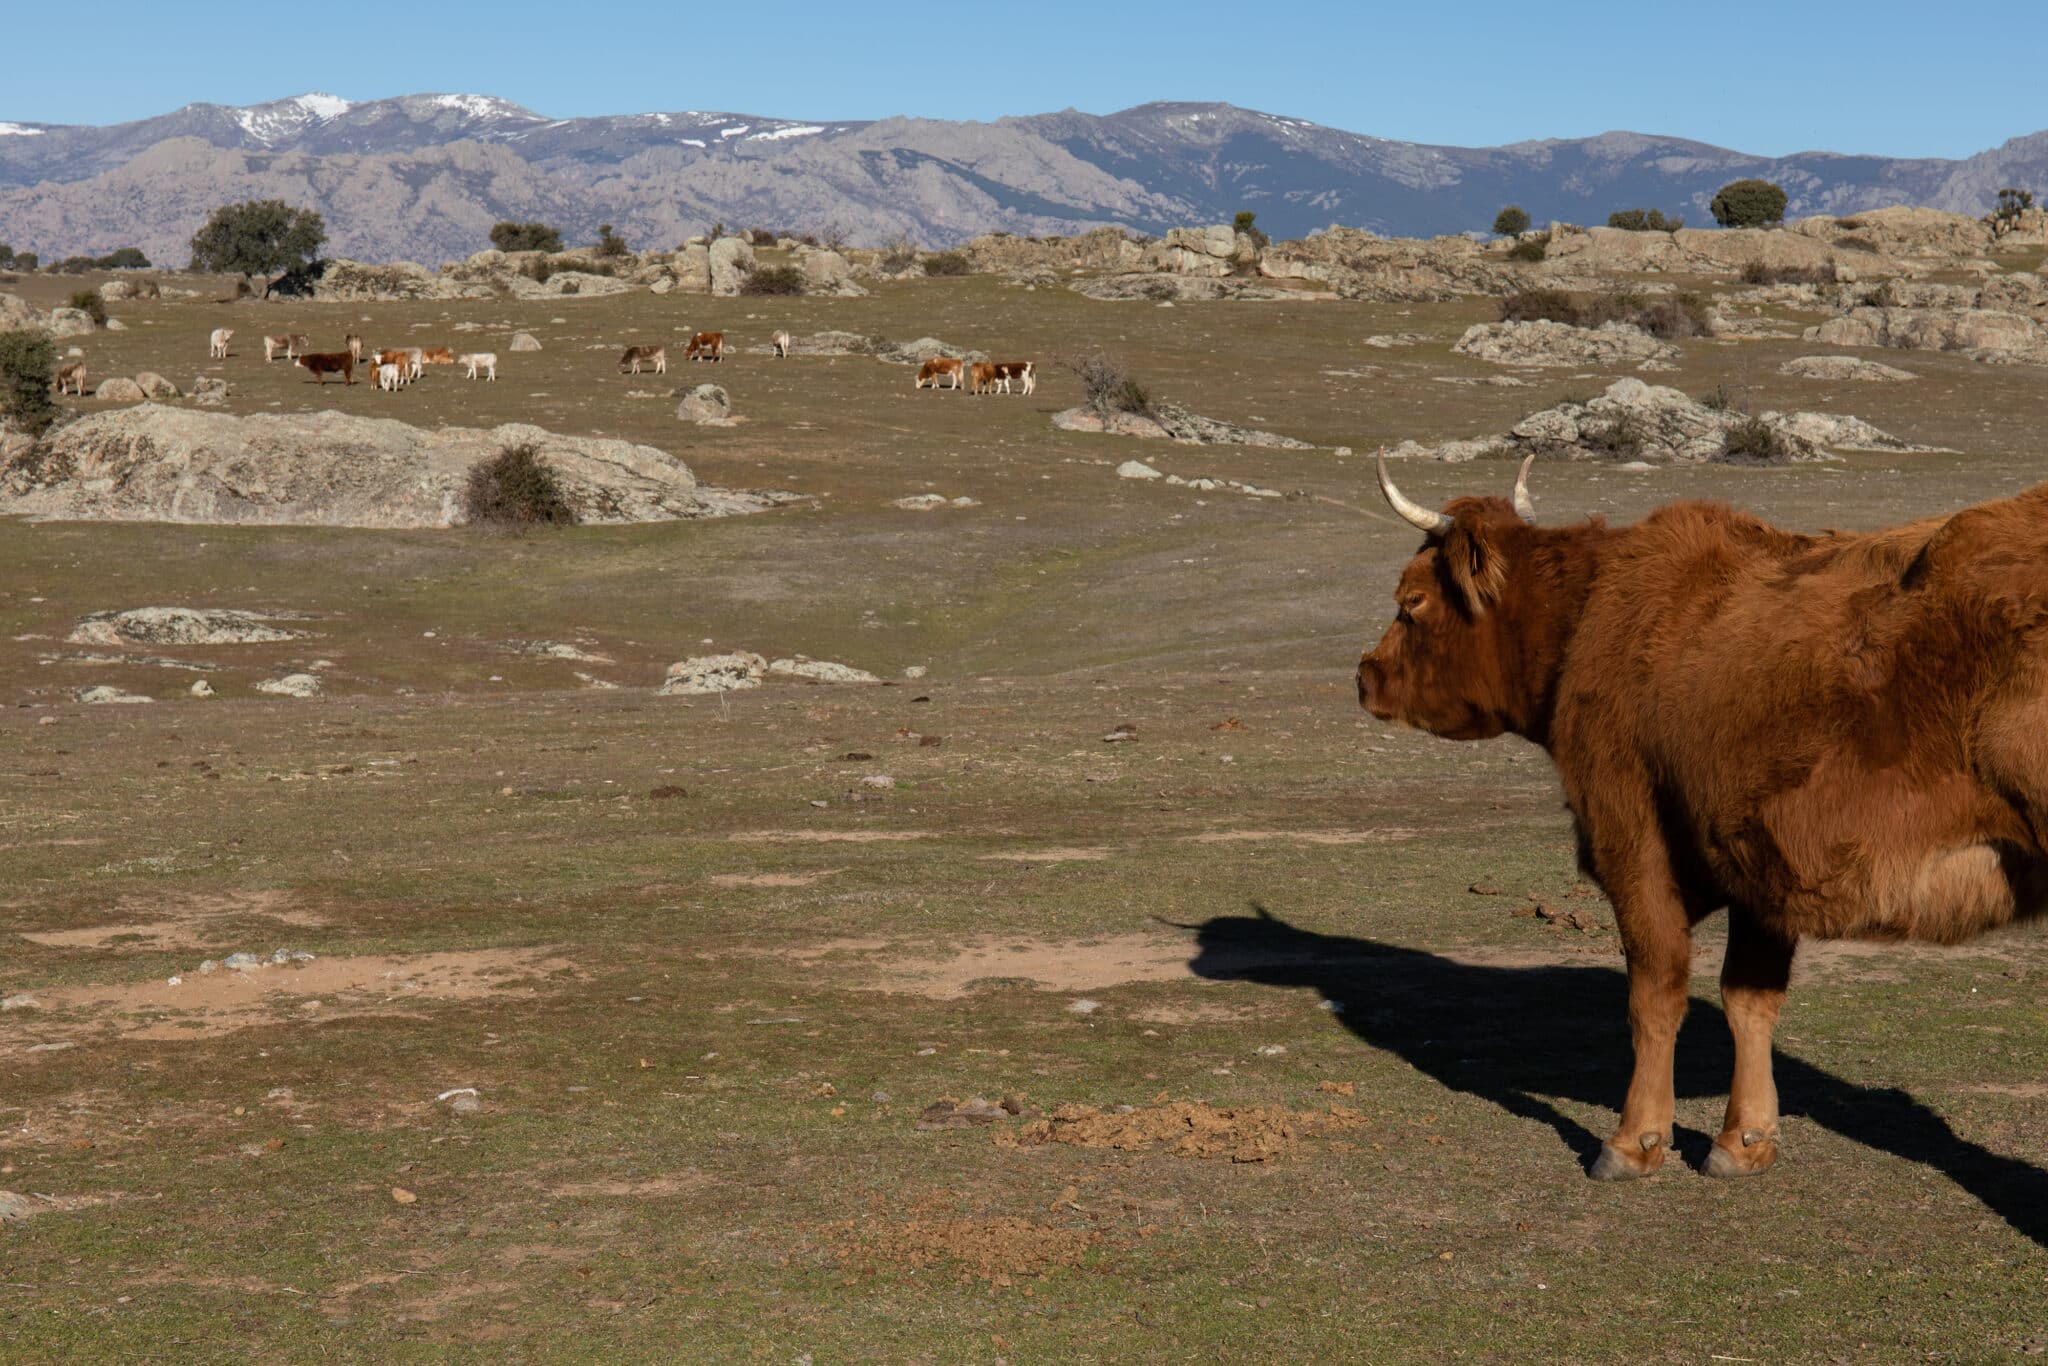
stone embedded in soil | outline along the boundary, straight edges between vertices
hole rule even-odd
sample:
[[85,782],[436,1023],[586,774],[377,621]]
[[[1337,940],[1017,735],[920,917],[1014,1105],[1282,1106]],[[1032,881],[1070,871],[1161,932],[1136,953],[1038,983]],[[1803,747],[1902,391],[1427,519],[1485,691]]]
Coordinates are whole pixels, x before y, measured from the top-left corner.
[[131,694],[110,685],[100,685],[80,690],[76,695],[79,702],[92,705],[115,704],[150,704],[155,700],[145,695]]
[[302,699],[314,697],[321,691],[320,679],[315,675],[307,673],[291,673],[280,678],[263,680],[255,684],[255,689],[263,693]]
[[154,606],[131,609],[95,612],[81,618],[67,638],[68,642],[108,645],[193,645],[271,643],[303,638],[309,633],[269,624],[278,619],[275,615],[235,609],[202,609]]

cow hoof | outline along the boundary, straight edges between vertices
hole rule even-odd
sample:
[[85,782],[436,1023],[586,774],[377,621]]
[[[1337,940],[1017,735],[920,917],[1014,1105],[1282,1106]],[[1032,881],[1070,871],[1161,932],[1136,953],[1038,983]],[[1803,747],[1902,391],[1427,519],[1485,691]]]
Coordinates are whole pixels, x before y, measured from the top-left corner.
[[1725,1134],[1717,1138],[1702,1167],[1703,1174],[1715,1178],[1735,1178],[1757,1175],[1774,1165],[1778,1155],[1777,1143],[1750,1130],[1742,1134]]
[[1647,1176],[1655,1172],[1663,1164],[1665,1149],[1661,1142],[1646,1142],[1632,1152],[1611,1142],[1604,1144],[1599,1155],[1589,1172],[1592,1179],[1603,1181],[1622,1181]]

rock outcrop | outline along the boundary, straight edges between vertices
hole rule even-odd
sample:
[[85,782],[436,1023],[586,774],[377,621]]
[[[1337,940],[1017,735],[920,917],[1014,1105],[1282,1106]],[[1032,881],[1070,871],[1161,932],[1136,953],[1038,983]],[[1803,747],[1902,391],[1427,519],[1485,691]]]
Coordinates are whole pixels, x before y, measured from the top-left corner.
[[1474,324],[1452,348],[1457,353],[1493,363],[1521,367],[1608,367],[1625,366],[1645,370],[1672,369],[1678,348],[1628,324],[1611,323],[1594,330],[1546,320]]
[[795,495],[741,492],[702,486],[683,462],[654,448],[616,440],[561,436],[527,425],[426,430],[391,420],[333,412],[248,417],[148,404],[96,414],[63,425],[0,468],[0,510],[45,518],[385,527],[442,527],[465,521],[462,492],[472,467],[511,445],[532,443],[581,520],[587,523],[626,523],[701,518],[757,511],[791,500]]
[[698,385],[687,391],[677,391],[683,394],[676,413],[679,420],[702,425],[731,426],[736,424],[729,395],[722,386],[707,383]]
[[66,640],[73,643],[113,646],[163,646],[271,643],[306,638],[308,632],[271,624],[287,617],[236,609],[202,609],[156,606],[93,613],[81,618]]
[[1317,284],[1346,299],[1398,302],[1440,302],[1468,294],[1501,295],[1519,287],[1516,275],[1488,256],[1481,245],[1464,236],[1417,239],[1383,238],[1361,229],[1334,226],[1303,239],[1275,243],[1262,253],[1257,270],[1267,278],[1299,280]]
[[1962,353],[1975,360],[1997,364],[2048,364],[2048,326],[2021,314],[1988,309],[1859,307],[1808,330],[1807,339],[1827,345],[1899,348]]
[[1911,372],[1860,358],[1844,356],[1811,356],[1797,358],[1780,365],[1779,373],[1796,377],[1827,381],[1896,382],[1913,380],[1918,377]]
[[710,292],[718,296],[736,296],[755,263],[754,254],[750,243],[738,236],[723,236],[708,246],[708,261]]
[[1086,433],[1098,433],[1175,441],[1182,444],[1223,445],[1303,450],[1313,448],[1312,444],[1275,433],[1243,427],[1199,415],[1177,405],[1159,404],[1146,414],[1118,411],[1105,413],[1087,404],[1055,413],[1051,420],[1056,429]]
[[701,696],[758,688],[768,676],[827,684],[875,684],[881,681],[876,675],[850,666],[798,656],[768,660],[754,652],[743,650],[688,658],[670,665],[659,691],[661,695]]
[[1677,390],[1626,377],[1611,384],[1605,392],[1585,402],[1566,402],[1527,416],[1502,436],[1447,442],[1433,448],[1409,441],[1389,454],[1461,461],[1487,456],[1515,459],[1533,453],[1545,457],[1662,464],[1775,463],[1821,459],[1833,448],[1922,453],[1936,449],[1905,442],[1855,418],[1808,412],[1744,414],[1702,403]]

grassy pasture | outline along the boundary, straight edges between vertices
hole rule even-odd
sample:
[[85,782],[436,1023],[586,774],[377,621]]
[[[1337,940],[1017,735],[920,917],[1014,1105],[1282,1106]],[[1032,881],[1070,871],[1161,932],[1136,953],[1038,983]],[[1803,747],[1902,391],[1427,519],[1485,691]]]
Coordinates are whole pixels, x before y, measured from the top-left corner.
[[[1532,370],[1513,388],[1448,347],[1490,304],[1105,304],[977,277],[894,284],[856,301],[652,297],[354,305],[115,302],[124,329],[83,340],[92,374],[225,375],[236,413],[342,408],[427,425],[521,422],[660,445],[714,484],[801,490],[811,503],[744,519],[537,535],[0,522],[0,841],[7,863],[0,992],[39,1001],[0,1017],[0,1183],[32,1216],[0,1226],[0,1338],[8,1361],[300,1359],[752,1360],[2003,1361],[2048,1352],[2048,953],[2035,933],[1944,951],[1824,947],[1804,955],[1779,1038],[1786,1160],[1756,1182],[1710,1183],[1685,1165],[1619,1189],[1582,1177],[1627,1080],[1623,985],[1610,912],[1573,871],[1570,832],[1543,754],[1514,740],[1465,747],[1389,730],[1357,711],[1349,669],[1382,628],[1413,533],[1379,513],[1369,469],[1375,443],[1479,435],[1618,376]],[[1956,455],[1864,456],[1775,470],[1540,468],[1542,515],[1630,518],[1677,496],[1725,497],[1790,526],[1875,526],[2011,492],[2042,478],[2039,371],[1897,352],[1913,384],[1828,384],[1777,375],[1809,342],[1684,342],[1678,388],[1746,390],[1756,407],[1843,411]],[[778,328],[922,336],[1041,362],[1034,398],[912,393],[910,370],[863,359],[680,361],[690,330],[761,344]],[[1053,432],[1046,416],[1079,398],[1056,356],[1095,345],[1119,353],[1161,398],[1318,443],[1310,453],[1182,447]],[[403,394],[334,387],[260,358],[263,331],[500,352],[495,386],[438,370]],[[63,640],[85,612],[160,603],[296,611],[306,640],[118,652]],[[722,699],[654,696],[669,661],[729,647],[846,661],[890,680],[870,689],[771,684]],[[1708,922],[1680,1058],[1680,1151],[1695,1164],[1718,1127],[1730,1056],[1714,988],[1721,931]],[[1310,495],[1270,501],[1117,479],[1125,458]],[[1404,470],[1422,502],[1508,485],[1503,464]],[[678,425],[671,390],[711,379],[732,391],[739,427]],[[935,1102],[1012,1097],[1021,1116],[920,1130]],[[201,960],[284,947],[318,955],[305,966],[200,975]],[[319,662],[320,699],[267,698],[254,682]],[[619,348],[667,341],[670,374],[619,376]],[[1181,1153],[1143,1123],[1170,1113],[1219,1129]],[[158,698],[154,706],[83,707],[74,691],[101,682]],[[1049,1131],[1031,1113],[1136,1107]],[[929,491],[979,505],[914,513],[894,500]],[[572,642],[601,663],[522,653],[527,641]],[[1534,899],[1580,916],[1583,930],[1516,913]],[[228,361],[206,360],[206,332],[238,329]]]

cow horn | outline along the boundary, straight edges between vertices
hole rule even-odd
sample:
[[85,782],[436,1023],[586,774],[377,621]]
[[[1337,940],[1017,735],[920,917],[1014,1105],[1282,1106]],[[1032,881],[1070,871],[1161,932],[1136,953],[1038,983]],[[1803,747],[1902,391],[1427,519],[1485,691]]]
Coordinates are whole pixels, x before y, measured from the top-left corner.
[[1523,521],[1534,526],[1537,521],[1535,510],[1527,485],[1528,475],[1536,454],[1530,453],[1521,463],[1515,483],[1512,498],[1514,508]]
[[1417,528],[1433,534],[1447,533],[1453,525],[1453,519],[1445,514],[1427,509],[1409,499],[1398,490],[1388,474],[1383,447],[1377,454],[1377,467],[1380,489],[1392,508],[1406,521]]

